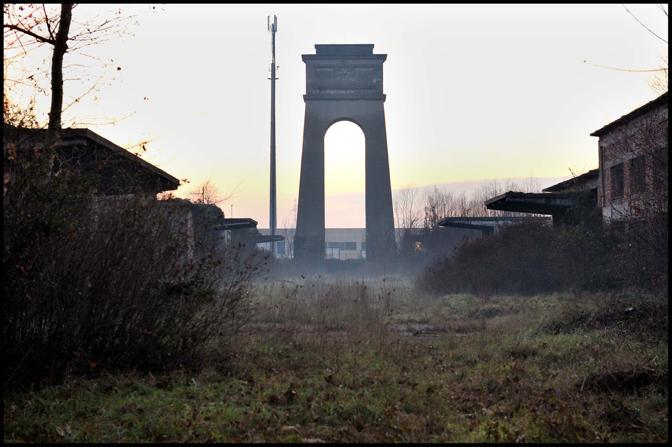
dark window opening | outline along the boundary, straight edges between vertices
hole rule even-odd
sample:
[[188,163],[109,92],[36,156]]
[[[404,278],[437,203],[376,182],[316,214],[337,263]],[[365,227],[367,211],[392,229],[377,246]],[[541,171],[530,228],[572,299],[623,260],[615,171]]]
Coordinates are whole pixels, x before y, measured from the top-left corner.
[[634,194],[641,193],[646,190],[646,177],[645,160],[645,156],[640,156],[631,160],[630,161],[629,173],[630,187],[630,192]]
[[654,151],[651,162],[652,168],[652,182],[654,190],[663,191],[668,191],[668,163],[669,155],[667,147],[663,146]]
[[624,187],[623,176],[623,165],[621,162],[620,164],[610,167],[611,187],[611,192],[612,198],[617,198],[623,196]]

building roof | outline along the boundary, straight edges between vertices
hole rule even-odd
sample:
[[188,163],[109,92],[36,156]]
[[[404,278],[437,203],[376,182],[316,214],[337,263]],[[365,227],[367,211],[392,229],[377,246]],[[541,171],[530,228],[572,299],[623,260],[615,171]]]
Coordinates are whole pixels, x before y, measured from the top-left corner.
[[363,55],[372,55],[373,53],[374,44],[315,44],[316,54],[326,56]]
[[479,224],[471,222],[456,222],[452,223],[448,222],[449,223],[440,224],[437,226],[447,228],[458,228],[474,230],[478,230],[486,234],[492,234],[496,225],[487,225]]
[[[80,168],[97,173],[116,185],[114,190],[127,188],[120,179],[112,180],[113,172],[122,169],[131,170],[135,176],[139,175],[145,180],[144,187],[155,192],[178,189],[180,183],[178,179],[136,155],[108,140],[87,128],[67,128],[61,130],[61,140],[57,146],[60,154],[65,156],[65,161],[77,159]],[[29,145],[34,142],[38,142],[46,137],[48,129],[40,129],[22,128],[6,125],[4,127],[5,135],[9,135],[8,139],[22,142]]]
[[154,165],[125,149],[106,139],[87,128],[69,128],[67,129],[63,129],[64,134],[64,138],[66,141],[73,136],[80,136],[96,142],[106,148],[113,152],[134,162],[158,175],[174,185],[176,187],[168,189],[177,189],[180,183],[179,179],[176,178]]
[[460,217],[447,217],[438,222],[438,226],[447,226],[459,223],[471,223],[483,225],[495,225],[506,222],[508,223],[519,222],[525,220],[529,220],[530,216],[492,216],[476,217],[462,216]]
[[547,221],[548,217],[514,216],[500,216],[472,217],[464,216],[462,217],[451,217],[445,218],[437,223],[437,226],[443,227],[471,229],[476,230],[480,230],[485,233],[491,234],[496,227],[503,224],[510,224],[523,222],[532,220]]
[[281,235],[264,235],[258,232],[252,237],[251,242],[259,244],[260,243],[278,242],[286,240],[285,239],[285,237]]
[[216,227],[215,230],[221,231],[228,230],[250,230],[242,232],[236,231],[235,232],[237,240],[241,242],[256,244],[262,243],[279,242],[285,240],[285,237],[281,235],[264,235],[256,228],[258,223],[257,221],[251,218],[226,218],[222,220],[222,224]]
[[372,59],[384,61],[386,60],[387,54],[374,54],[373,52],[374,44],[315,44],[316,54],[302,54],[302,60],[305,61],[332,59]]
[[617,127],[622,125],[646,113],[659,105],[667,104],[668,98],[668,92],[665,92],[657,98],[632,111],[625,115],[599,129],[591,133],[590,136],[601,136]]
[[257,224],[257,221],[251,218],[224,218],[221,225],[216,228],[218,230],[232,230],[250,228],[256,228]]
[[542,191],[547,192],[558,192],[563,191],[576,186],[582,183],[586,183],[590,181],[596,180],[599,176],[599,168],[596,168],[585,173],[562,182],[553,185],[543,189]]
[[554,214],[558,212],[572,208],[576,205],[580,197],[580,193],[563,193],[557,192],[535,193],[527,193],[510,191],[485,201],[486,208],[496,210],[542,214]]

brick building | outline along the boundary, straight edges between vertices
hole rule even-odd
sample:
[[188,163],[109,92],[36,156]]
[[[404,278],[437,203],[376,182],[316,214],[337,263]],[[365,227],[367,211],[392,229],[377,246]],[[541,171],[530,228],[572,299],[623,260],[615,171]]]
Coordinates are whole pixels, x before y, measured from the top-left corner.
[[601,209],[603,221],[607,223],[631,219],[644,218],[653,214],[667,214],[668,184],[668,93],[662,95],[592,133],[591,136],[599,137],[599,162],[598,205]]
[[590,134],[598,137],[599,167],[579,176],[546,188],[540,193],[527,193],[510,191],[485,201],[486,208],[494,210],[551,215],[555,224],[573,224],[581,222],[601,221],[608,224],[638,220],[644,222],[660,218],[666,219],[668,196],[668,92]]

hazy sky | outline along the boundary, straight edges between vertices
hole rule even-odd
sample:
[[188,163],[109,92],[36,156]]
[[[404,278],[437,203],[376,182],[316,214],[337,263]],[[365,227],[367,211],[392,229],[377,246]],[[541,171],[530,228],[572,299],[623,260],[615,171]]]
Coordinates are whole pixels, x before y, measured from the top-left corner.
[[[191,180],[177,195],[185,195],[196,185],[208,179],[232,198],[222,206],[228,215],[232,203],[234,217],[253,217],[261,227],[268,226],[270,80],[270,34],[266,28],[266,15],[277,14],[277,138],[278,226],[291,225],[294,202],[298,197],[305,90],[305,66],[300,55],[314,53],[314,43],[373,43],[375,52],[388,54],[384,67],[385,105],[392,188],[492,179],[542,177],[564,178],[597,167],[597,139],[588,134],[657,96],[648,84],[654,74],[611,70],[594,65],[636,69],[660,67],[668,46],[637,23],[622,5],[216,5],[81,5],[72,12],[78,22],[118,9],[138,16],[128,35],[81,51],[99,61],[74,53],[65,55],[66,64],[87,63],[87,73],[104,73],[107,81],[64,113],[64,124],[86,127],[123,146],[145,139],[152,139],[144,158],[178,178]],[[354,227],[364,225],[364,136],[356,125],[342,121],[331,127],[326,136],[327,226]],[[657,5],[627,5],[632,13],[667,40],[667,20]],[[75,95],[91,87],[84,80],[65,82],[66,96]],[[37,52],[23,64],[41,64],[45,54]],[[37,95],[38,107],[47,117],[46,97]],[[115,124],[96,125],[111,117],[122,118]],[[86,73],[75,66],[72,72]]]

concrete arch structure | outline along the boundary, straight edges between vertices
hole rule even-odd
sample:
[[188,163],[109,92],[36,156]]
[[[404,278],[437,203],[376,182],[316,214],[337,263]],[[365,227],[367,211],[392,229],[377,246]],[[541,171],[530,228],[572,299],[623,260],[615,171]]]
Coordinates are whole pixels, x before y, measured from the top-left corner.
[[306,83],[304,128],[296,235],[294,240],[296,261],[316,265],[321,264],[325,255],[325,232],[324,137],[330,126],[339,121],[351,121],[363,131],[365,139],[365,187],[367,260],[378,261],[388,259],[395,252],[394,227],[384,108],[385,95],[383,91],[383,64],[387,54],[373,54],[373,44],[357,44],[353,45],[315,45],[316,54],[301,55],[306,65]]

